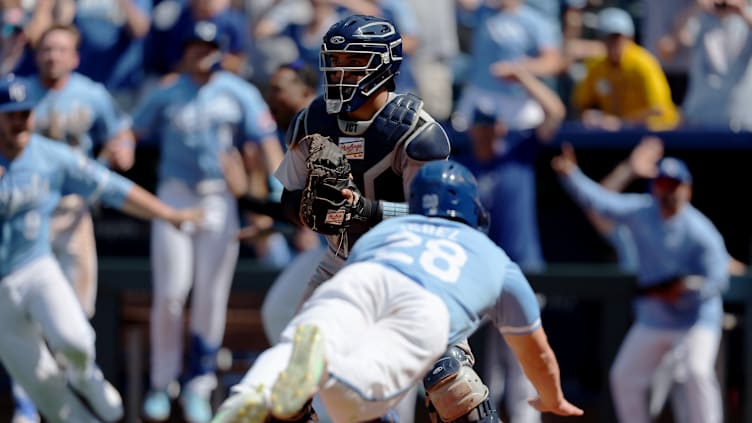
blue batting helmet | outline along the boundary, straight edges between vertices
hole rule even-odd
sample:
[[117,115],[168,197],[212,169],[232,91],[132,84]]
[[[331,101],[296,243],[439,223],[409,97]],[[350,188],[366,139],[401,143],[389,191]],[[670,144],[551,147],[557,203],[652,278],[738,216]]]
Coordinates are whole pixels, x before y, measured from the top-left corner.
[[[402,38],[392,23],[385,19],[362,15],[351,15],[332,25],[324,36],[321,48],[320,69],[325,75],[325,97],[328,113],[352,112],[360,107],[385,84],[394,90],[394,78],[398,73],[402,58]],[[364,60],[354,65],[342,63],[341,58],[332,55],[351,54],[361,54]],[[345,77],[349,75],[358,75],[357,80]]]
[[484,230],[488,227],[488,216],[480,201],[477,182],[474,176],[466,167],[452,160],[445,161],[432,161],[422,166],[418,171],[411,182],[409,200],[409,207],[410,213],[447,218],[461,221],[473,227]]

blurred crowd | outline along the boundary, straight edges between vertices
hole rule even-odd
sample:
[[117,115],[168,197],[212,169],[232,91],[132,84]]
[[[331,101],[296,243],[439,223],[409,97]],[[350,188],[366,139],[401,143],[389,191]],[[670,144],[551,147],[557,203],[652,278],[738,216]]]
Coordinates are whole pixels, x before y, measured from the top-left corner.
[[[627,126],[646,126],[652,129],[670,129],[679,125],[732,127],[736,131],[750,128],[750,119],[744,112],[751,83],[747,75],[750,54],[749,29],[739,1],[689,0],[650,1],[646,0],[412,0],[404,2],[389,0],[134,0],[83,1],[65,0],[4,0],[0,55],[0,74],[30,75],[39,70],[37,54],[42,33],[53,23],[72,24],[81,32],[77,72],[105,85],[127,114],[143,94],[169,74],[180,70],[181,41],[195,20],[213,21],[222,33],[222,68],[236,73],[266,92],[271,75],[280,65],[293,63],[318,69],[320,37],[337,18],[349,14],[379,15],[394,21],[403,36],[406,61],[402,67],[398,91],[415,91],[425,100],[428,110],[440,120],[450,120],[462,131],[473,106],[488,99],[510,126],[532,127],[541,119],[541,112],[520,87],[495,76],[506,66],[520,66],[549,83],[564,100],[571,120],[578,120],[588,127],[616,129]],[[619,10],[600,19],[598,12],[610,6]]]
[[[213,23],[219,49],[209,65],[235,74],[258,88],[271,111],[284,149],[284,133],[294,113],[322,89],[319,54],[322,35],[337,19],[349,14],[379,15],[393,21],[402,35],[404,56],[396,91],[417,93],[425,102],[425,109],[466,145],[477,112],[510,130],[533,129],[544,121],[544,109],[519,82],[507,76],[521,70],[539,78],[557,94],[565,106],[565,124],[612,131],[634,127],[660,131],[682,127],[746,130],[752,125],[746,102],[752,99],[752,82],[747,74],[752,51],[746,2],[742,0],[440,0],[154,0],[113,0],[91,1],[57,0],[5,0],[0,43],[0,74],[60,79],[69,74],[81,75],[104,87],[114,101],[123,130],[129,129],[132,114],[145,94],[174,81],[175,76],[191,70],[182,49],[196,22]],[[49,136],[72,138],[97,126],[92,111],[56,113],[52,104],[47,130]],[[55,43],[42,37],[52,25],[70,25],[80,33],[74,35],[74,51],[60,53]],[[284,265],[294,254],[279,238],[255,247],[274,265]],[[255,195],[279,195],[279,187],[270,177],[268,183],[255,184]],[[249,238],[259,237],[272,222],[258,215],[261,225],[246,232]],[[98,150],[111,139],[106,135],[89,141]],[[315,244],[315,237],[307,236],[298,239],[301,248]],[[148,136],[133,138],[148,146]]]

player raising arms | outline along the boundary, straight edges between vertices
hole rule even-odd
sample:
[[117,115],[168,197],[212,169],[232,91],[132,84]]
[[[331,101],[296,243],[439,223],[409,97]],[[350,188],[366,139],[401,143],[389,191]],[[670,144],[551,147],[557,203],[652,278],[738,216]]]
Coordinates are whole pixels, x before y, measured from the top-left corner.
[[[565,416],[582,416],[582,410],[567,401],[561,389],[558,364],[541,325],[538,303],[528,282],[518,266],[477,228],[485,225],[485,212],[479,200],[477,184],[470,171],[452,160],[425,164],[415,176],[410,191],[409,211],[414,214],[384,221],[361,237],[354,247],[345,267],[330,280],[316,289],[284,331],[281,342],[262,354],[220,408],[214,423],[259,423],[293,419],[301,413],[312,395],[318,392],[335,423],[355,423],[381,416],[429,371],[438,357],[440,364],[423,380],[431,399],[437,391],[460,392],[477,390],[468,379],[447,376],[463,371],[463,355],[452,346],[471,335],[486,320],[491,321],[502,333],[540,396],[529,403],[538,410]],[[455,400],[434,404],[447,413],[462,411]]]
[[122,401],[116,389],[105,380],[95,361],[94,333],[72,289],[52,255],[49,226],[52,213],[63,194],[79,194],[89,202],[98,201],[144,219],[162,219],[176,226],[188,221],[196,223],[202,214],[195,210],[176,210],[164,204],[147,191],[60,143],[32,133],[34,102],[28,97],[29,83],[20,78],[0,81],[0,232],[2,236],[0,247],[0,324],[3,335],[0,339],[0,360],[15,381],[22,385],[48,422],[79,422],[118,421],[123,415]]

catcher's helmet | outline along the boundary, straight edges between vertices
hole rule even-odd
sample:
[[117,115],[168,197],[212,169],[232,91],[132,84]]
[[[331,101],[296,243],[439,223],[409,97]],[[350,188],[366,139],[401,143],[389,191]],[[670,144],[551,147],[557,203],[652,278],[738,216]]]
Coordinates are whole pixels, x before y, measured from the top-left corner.
[[488,216],[480,201],[476,179],[466,167],[452,160],[445,161],[432,161],[422,166],[415,175],[410,185],[409,206],[410,213],[432,216],[442,217],[463,222],[478,229],[485,230],[488,225]]
[[[364,104],[379,88],[388,83],[390,89],[394,90],[394,78],[398,73],[402,58],[402,38],[392,23],[385,19],[362,15],[351,15],[332,25],[323,38],[320,57],[320,70],[325,73],[324,91],[328,114],[354,111]],[[362,54],[365,61],[354,66],[333,61],[333,55],[342,53]],[[345,79],[346,72],[363,74],[356,80]]]

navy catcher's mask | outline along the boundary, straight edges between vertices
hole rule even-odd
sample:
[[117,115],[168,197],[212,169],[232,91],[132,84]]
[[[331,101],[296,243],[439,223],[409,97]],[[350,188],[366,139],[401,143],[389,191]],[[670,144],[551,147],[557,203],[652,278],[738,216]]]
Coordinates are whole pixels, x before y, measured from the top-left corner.
[[378,89],[386,84],[391,84],[389,88],[394,89],[394,78],[398,73],[402,58],[402,38],[392,23],[382,18],[360,15],[353,15],[345,18],[332,25],[324,37],[320,57],[320,69],[325,75],[325,96],[327,113],[334,114],[354,111],[364,104]]

